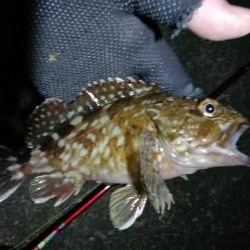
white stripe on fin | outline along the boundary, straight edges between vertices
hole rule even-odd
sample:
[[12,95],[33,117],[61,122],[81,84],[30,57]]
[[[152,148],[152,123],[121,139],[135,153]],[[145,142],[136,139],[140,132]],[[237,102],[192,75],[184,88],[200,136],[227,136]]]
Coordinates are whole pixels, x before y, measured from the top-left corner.
[[138,79],[132,77],[128,77],[124,80],[118,77],[112,78],[114,77],[108,77],[107,80],[102,79],[97,83],[96,81],[91,84],[87,84],[86,90],[84,88],[82,92],[76,99],[76,100],[69,103],[69,110],[76,111],[76,115],[85,115],[89,113],[93,112],[108,104],[111,104],[118,101],[144,95],[158,93],[163,92],[157,87],[152,84],[148,84],[141,80],[136,80]]

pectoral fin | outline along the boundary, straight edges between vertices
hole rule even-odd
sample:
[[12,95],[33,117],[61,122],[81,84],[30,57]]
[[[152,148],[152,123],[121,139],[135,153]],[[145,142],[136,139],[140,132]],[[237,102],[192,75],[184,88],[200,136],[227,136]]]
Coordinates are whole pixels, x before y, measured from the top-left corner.
[[163,154],[160,142],[158,138],[157,129],[152,127],[148,130],[143,131],[141,140],[140,161],[141,165],[140,166],[141,175],[143,188],[147,194],[149,199],[157,212],[163,214],[165,210],[166,204],[167,204],[168,211],[171,207],[171,204],[174,203],[173,197],[169,190],[165,184],[164,180],[159,173],[162,166],[162,158]]
[[142,192],[138,190],[133,186],[128,185],[126,186],[118,189],[114,192],[113,192],[111,196],[109,208],[110,208],[110,216],[113,224],[115,228],[122,230],[126,229],[132,225],[135,221],[142,213],[144,209],[147,200],[147,196]]

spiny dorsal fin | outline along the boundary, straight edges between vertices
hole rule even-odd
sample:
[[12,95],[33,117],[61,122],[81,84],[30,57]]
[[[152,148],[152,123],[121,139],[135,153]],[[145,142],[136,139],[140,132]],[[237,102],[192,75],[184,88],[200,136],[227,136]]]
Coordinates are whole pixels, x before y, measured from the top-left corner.
[[148,94],[153,94],[162,92],[158,87],[153,84],[148,84],[141,80],[129,77],[124,80],[120,78],[109,78],[106,80],[101,80],[88,85],[78,97],[73,101],[67,104],[63,101],[57,98],[51,98],[47,99],[39,106],[35,109],[28,120],[28,131],[25,142],[28,148],[41,147],[45,145],[54,138],[52,136],[58,136],[58,134],[71,131],[74,126],[74,119],[80,117],[81,119],[76,119],[77,121],[82,119],[82,117],[88,114],[98,110],[104,106],[118,101],[135,97],[139,97]]
[[97,110],[105,105],[129,98],[142,96],[147,94],[151,94],[163,92],[157,86],[152,83],[146,83],[142,80],[139,80],[132,77],[128,77],[124,80],[118,77],[114,78],[109,77],[107,80],[101,80],[98,82],[96,81],[91,84],[88,84],[87,88],[83,89],[83,91],[76,99],[76,100],[69,103],[69,109],[76,112],[78,116],[79,114],[83,115]]

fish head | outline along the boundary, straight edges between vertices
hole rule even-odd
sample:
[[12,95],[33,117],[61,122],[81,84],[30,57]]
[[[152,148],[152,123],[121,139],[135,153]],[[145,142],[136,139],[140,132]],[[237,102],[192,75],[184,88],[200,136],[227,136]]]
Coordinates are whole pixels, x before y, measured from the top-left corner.
[[[213,167],[224,166],[243,165],[250,166],[250,157],[239,151],[236,144],[238,140],[241,136],[250,126],[248,119],[233,109],[228,107],[224,107],[216,100],[209,98],[198,101],[189,100],[180,104],[175,108],[173,104],[166,112],[168,112],[169,116],[164,118],[165,122],[161,123],[158,127],[160,131],[164,151],[172,163],[174,165],[183,168],[196,170],[209,168]],[[171,121],[166,122],[168,118]]]

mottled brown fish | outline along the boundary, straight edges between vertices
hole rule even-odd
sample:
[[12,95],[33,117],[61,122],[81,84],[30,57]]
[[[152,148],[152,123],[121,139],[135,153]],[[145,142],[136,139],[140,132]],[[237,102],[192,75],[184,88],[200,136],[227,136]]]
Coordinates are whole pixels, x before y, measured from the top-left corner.
[[[224,107],[215,100],[209,98],[201,100],[168,96],[154,85],[130,78],[123,80],[119,78],[110,78],[106,81],[102,80],[88,86],[76,100],[68,104],[56,98],[47,99],[43,104],[35,109],[29,120],[29,130],[26,141],[31,151],[29,159],[24,161],[13,155],[0,161],[9,167],[0,176],[0,201],[5,200],[15,191],[28,175],[39,175],[30,182],[30,191],[32,199],[37,203],[41,203],[56,197],[55,207],[73,195],[79,193],[84,183],[89,180],[94,180],[109,183],[119,183],[128,185],[117,190],[111,195],[110,208],[110,213],[113,224],[116,228],[125,229],[132,225],[136,219],[143,211],[148,198],[157,212],[164,213],[165,205],[169,210],[173,199],[172,195],[165,184],[164,180],[193,173],[200,169],[204,169],[217,166],[250,165],[250,158],[237,150],[236,145],[237,140],[249,126],[248,120],[233,109]],[[1,148],[7,154],[11,153],[6,149]]]

